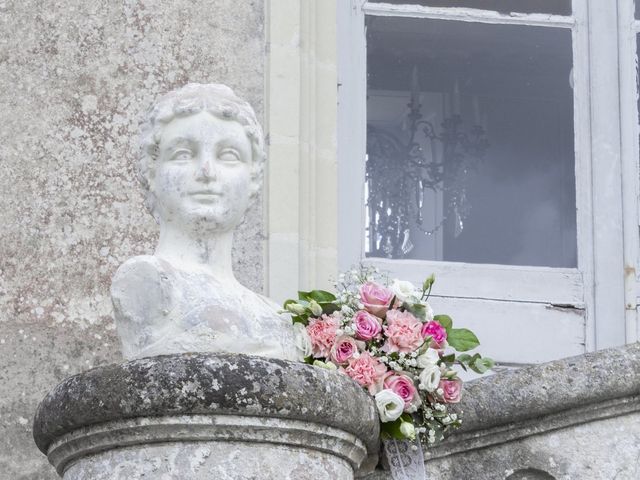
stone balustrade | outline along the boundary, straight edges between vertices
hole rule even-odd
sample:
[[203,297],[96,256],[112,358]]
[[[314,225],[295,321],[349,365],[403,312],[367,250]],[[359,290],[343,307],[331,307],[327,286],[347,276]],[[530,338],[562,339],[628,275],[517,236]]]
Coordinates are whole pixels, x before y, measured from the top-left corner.
[[[640,476],[640,343],[624,346],[488,376],[468,383],[460,407],[464,412],[463,427],[442,443],[425,451],[427,478],[431,480],[613,480],[637,480]],[[387,472],[378,472],[366,478],[379,480],[391,478]]]
[[351,479],[362,465],[374,466],[377,461],[379,426],[375,407],[369,395],[354,382],[340,373],[298,363],[237,354],[179,354],[141,359],[93,369],[62,381],[40,404],[34,422],[34,439],[64,480],[165,479],[289,479],[294,480]]

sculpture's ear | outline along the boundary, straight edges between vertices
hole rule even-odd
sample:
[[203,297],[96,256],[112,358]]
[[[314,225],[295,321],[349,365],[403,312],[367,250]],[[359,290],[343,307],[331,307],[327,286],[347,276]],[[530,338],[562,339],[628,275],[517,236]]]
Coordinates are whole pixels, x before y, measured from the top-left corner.
[[252,202],[256,200],[259,194],[261,188],[261,184],[258,180],[252,179],[250,186],[250,198]]
[[138,352],[153,342],[160,333],[172,308],[172,290],[170,280],[157,258],[150,256],[139,256],[130,259],[120,266],[113,278],[111,288],[111,293],[115,319],[118,332],[122,345],[123,353],[126,358],[135,358]]

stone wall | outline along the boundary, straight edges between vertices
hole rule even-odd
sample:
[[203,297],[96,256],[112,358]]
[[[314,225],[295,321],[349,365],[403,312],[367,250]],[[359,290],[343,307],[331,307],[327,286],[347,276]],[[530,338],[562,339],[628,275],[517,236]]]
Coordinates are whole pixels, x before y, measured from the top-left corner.
[[[75,0],[0,0],[0,233],[0,459],[0,480],[53,479],[57,476],[32,441],[31,422],[36,406],[48,390],[66,376],[100,364],[120,360],[108,291],[111,276],[118,265],[131,256],[152,252],[157,233],[157,226],[143,206],[143,197],[134,175],[138,119],[155,95],[190,81],[227,83],[253,104],[260,116],[263,110],[264,37],[262,0],[125,0],[118,2]],[[242,226],[235,254],[236,271],[241,282],[259,291],[262,286],[263,241],[260,203],[250,215],[252,227]]]

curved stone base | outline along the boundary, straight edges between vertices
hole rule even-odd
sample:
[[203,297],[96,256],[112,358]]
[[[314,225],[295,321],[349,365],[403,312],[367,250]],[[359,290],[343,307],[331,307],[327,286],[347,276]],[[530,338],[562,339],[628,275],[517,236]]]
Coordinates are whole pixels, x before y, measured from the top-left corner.
[[326,453],[284,445],[250,444],[239,442],[176,442],[123,448],[88,456],[70,465],[63,475],[63,480],[176,480],[263,480],[340,480],[353,478],[353,471],[348,462]]
[[353,468],[361,464],[367,453],[365,445],[354,435],[332,427],[297,420],[231,415],[195,415],[191,416],[147,418],[114,422],[78,429],[57,439],[49,448],[48,458],[63,479],[114,479],[163,478],[158,476],[167,474],[170,478],[201,479],[220,478],[247,479],[251,478],[332,479],[353,478]]
[[174,479],[187,480],[234,479],[349,480],[370,455],[375,456],[379,429],[373,401],[359,386],[342,374],[297,363],[238,355],[194,354],[149,358],[96,369],[65,380],[44,399],[35,415],[34,434],[37,443],[64,480],[156,480]]

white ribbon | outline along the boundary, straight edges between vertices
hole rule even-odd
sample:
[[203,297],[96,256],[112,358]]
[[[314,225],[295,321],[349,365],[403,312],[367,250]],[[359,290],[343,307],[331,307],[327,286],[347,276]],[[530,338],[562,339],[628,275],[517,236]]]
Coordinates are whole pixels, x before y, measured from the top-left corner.
[[423,453],[418,435],[414,443],[407,440],[384,440],[383,444],[389,465],[393,480],[426,480],[426,476]]

